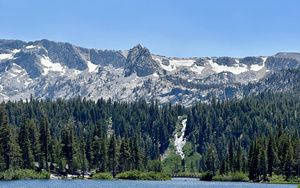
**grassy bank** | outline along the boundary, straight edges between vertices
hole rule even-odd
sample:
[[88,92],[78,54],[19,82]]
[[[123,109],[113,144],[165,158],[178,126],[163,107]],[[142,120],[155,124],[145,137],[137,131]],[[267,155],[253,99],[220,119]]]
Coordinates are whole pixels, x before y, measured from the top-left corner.
[[293,177],[287,180],[286,180],[284,176],[278,175],[273,175],[272,177],[268,177],[269,183],[276,184],[300,184],[300,178]]
[[11,180],[28,179],[49,179],[50,175],[51,174],[45,171],[41,172],[37,172],[33,170],[25,169],[19,169],[17,170],[8,170],[1,172],[0,173],[0,180]]
[[93,179],[104,180],[112,180],[113,178],[113,176],[109,173],[96,173],[94,174],[93,174],[91,178]]
[[219,175],[219,174],[212,177],[212,180],[215,181],[222,181],[239,182],[245,182],[249,181],[249,179],[247,175],[243,173],[239,172],[234,172],[236,173],[230,173],[223,175]]
[[116,175],[116,179],[120,179],[135,180],[170,180],[171,178],[170,176],[164,173],[156,172],[149,172],[131,171],[126,171],[128,172],[123,172]]

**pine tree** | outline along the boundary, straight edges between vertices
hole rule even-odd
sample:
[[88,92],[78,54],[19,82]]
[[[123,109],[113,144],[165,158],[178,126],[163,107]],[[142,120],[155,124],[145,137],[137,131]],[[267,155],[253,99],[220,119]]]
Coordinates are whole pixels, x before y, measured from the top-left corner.
[[106,138],[103,138],[100,143],[100,162],[99,171],[101,172],[105,172],[107,169],[107,149]]
[[289,139],[286,144],[285,149],[286,147],[286,154],[284,160],[284,173],[286,177],[286,181],[287,180],[291,177],[292,173],[293,159],[293,150],[290,139]]
[[299,176],[300,176],[300,139],[298,138],[296,143],[295,152],[295,156],[296,170],[296,175]]
[[100,137],[97,135],[96,134],[93,138],[93,140],[91,146],[91,150],[92,156],[91,154],[92,158],[91,156],[92,163],[92,167],[97,169],[99,171],[100,162],[101,156],[100,152],[101,148],[100,143]]
[[267,168],[268,166],[268,172],[269,176],[272,176],[273,172],[273,169],[275,157],[275,153],[273,147],[274,147],[273,144],[273,140],[274,139],[270,138],[269,139],[267,150],[267,159],[268,163]]
[[139,147],[138,142],[136,137],[135,136],[132,140],[131,138],[130,150],[131,150],[130,154],[131,152],[131,160],[132,166],[131,164],[132,169],[139,170],[140,170],[141,166],[141,153]]
[[114,176],[116,175],[117,161],[117,148],[115,135],[113,134],[110,139],[108,154],[109,160],[109,170],[112,174]]
[[28,121],[28,124],[29,138],[31,150],[34,158],[35,163],[36,162],[40,161],[40,146],[39,137],[39,133],[38,131],[35,123],[32,119]]
[[45,168],[48,172],[49,170],[49,165],[48,165],[50,153],[49,151],[50,149],[50,143],[51,139],[50,135],[49,124],[47,119],[44,115],[44,117],[42,117],[40,124],[40,140],[41,146],[40,144],[41,150],[40,148],[41,152],[40,162],[41,168]]
[[20,149],[13,135],[12,130],[8,123],[8,118],[3,108],[1,106],[0,108],[0,123],[1,121],[0,130],[0,149],[3,162],[1,166],[2,170],[6,170],[12,168],[18,168],[21,164],[20,153]]
[[24,119],[20,129],[19,136],[19,143],[21,151],[22,157],[22,168],[33,169],[34,167],[34,159],[31,145],[29,135],[29,122],[25,120]]
[[232,139],[230,139],[228,149],[228,159],[229,171],[232,172],[234,171],[234,163],[235,165],[234,158],[234,152],[233,143]]
[[204,157],[205,163],[205,170],[209,172],[213,175],[215,175],[217,170],[218,162],[218,158],[215,146],[212,144],[208,146],[207,151]]
[[86,147],[83,139],[81,139],[80,144],[80,150],[79,154],[80,162],[80,167],[82,171],[87,171],[89,166],[88,161],[86,157],[86,151],[85,149]]
[[129,144],[127,138],[123,139],[122,139],[121,145],[120,148],[118,164],[118,172],[121,172],[130,170],[130,166],[129,162],[130,156]]
[[74,168],[74,156],[76,152],[75,147],[75,139],[74,130],[74,126],[70,120],[69,121],[66,127],[63,129],[62,134],[62,154],[65,159],[67,163],[68,167],[70,173],[73,173],[75,169]]
[[236,160],[235,165],[235,171],[236,171],[240,172],[242,169],[242,157],[243,159],[242,149],[240,145],[239,144],[236,152],[236,157],[234,158],[236,158],[235,162]]
[[255,141],[251,144],[250,148],[248,160],[249,177],[250,180],[257,181],[258,179],[258,157],[259,153],[258,148],[256,141]]
[[220,167],[220,174],[223,175],[227,173],[226,168],[226,164],[227,166],[226,161],[226,159],[222,159]]
[[259,176],[262,176],[262,179],[260,180],[266,180],[267,176],[267,159],[266,152],[265,148],[260,148],[259,152],[258,161],[258,170]]

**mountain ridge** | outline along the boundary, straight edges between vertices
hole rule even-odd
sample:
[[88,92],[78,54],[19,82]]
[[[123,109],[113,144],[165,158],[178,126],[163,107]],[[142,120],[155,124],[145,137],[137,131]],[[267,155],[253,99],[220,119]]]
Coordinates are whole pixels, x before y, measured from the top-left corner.
[[170,57],[152,54],[149,49],[139,44],[128,50],[112,50],[88,49],[65,42],[56,42],[45,39],[41,40],[26,42],[18,40],[5,40],[0,40],[0,100],[16,100],[28,98],[32,95],[36,98],[43,99],[71,98],[78,96],[84,97],[94,100],[101,98],[119,101],[133,101],[143,97],[148,102],[156,100],[162,103],[180,103],[184,105],[191,105],[198,101],[207,102],[212,98],[223,100],[242,97],[245,93],[243,88],[250,83],[259,83],[274,73],[278,73],[286,69],[296,69],[300,67],[300,53],[291,52],[280,52],[272,56],[251,56],[242,58],[226,57],[196,57],[186,58]]

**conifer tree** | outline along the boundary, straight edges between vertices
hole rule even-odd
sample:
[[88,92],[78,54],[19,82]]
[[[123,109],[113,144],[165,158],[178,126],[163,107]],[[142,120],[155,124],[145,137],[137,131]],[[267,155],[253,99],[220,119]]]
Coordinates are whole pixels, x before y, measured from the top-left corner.
[[260,148],[258,159],[258,172],[261,177],[260,181],[261,180],[266,180],[267,176],[267,159],[266,152],[265,148]]
[[259,153],[258,148],[256,141],[255,141],[251,144],[250,148],[248,160],[249,177],[250,180],[257,181],[258,179],[258,157]]
[[130,170],[130,163],[129,158],[130,160],[130,155],[129,144],[127,139],[126,136],[124,140],[123,138],[121,144],[120,148],[118,164],[118,171],[121,172]]
[[50,144],[51,140],[49,126],[48,119],[44,116],[43,116],[40,122],[40,140],[41,146],[40,144],[41,149],[41,153],[40,162],[41,168],[45,168],[48,172],[49,170],[49,166],[48,161],[49,163],[50,149]]
[[72,173],[74,172],[74,157],[76,152],[75,145],[76,145],[75,141],[75,137],[73,128],[74,126],[70,119],[66,127],[63,129],[62,134],[62,153],[67,163],[69,171]]
[[117,161],[117,145],[115,135],[113,134],[110,139],[109,147],[108,151],[109,165],[109,170],[112,174],[114,176],[116,175]]
[[19,136],[19,143],[21,151],[22,159],[22,168],[33,169],[34,167],[34,158],[31,145],[29,134],[29,121],[23,120],[23,122],[20,129]]
[[291,176],[292,174],[293,158],[293,150],[290,139],[289,139],[286,144],[285,149],[286,147],[286,152],[284,160],[284,173],[287,181]]
[[20,148],[16,141],[11,128],[9,124],[8,123],[8,118],[5,111],[4,111],[3,107],[0,107],[0,124],[1,122],[0,129],[0,144],[1,158],[3,162],[1,166],[2,170],[6,170],[12,168],[18,168],[21,164]]
[[274,147],[273,149],[274,145],[273,144],[273,139],[271,138],[269,138],[267,150],[267,158],[268,166],[267,164],[268,170],[269,177],[270,175],[271,177],[273,173],[273,169],[275,157]]
[[38,131],[35,123],[34,120],[30,119],[29,121],[28,119],[28,125],[29,137],[31,150],[34,158],[35,163],[36,162],[40,161],[40,146],[39,137],[39,133]]

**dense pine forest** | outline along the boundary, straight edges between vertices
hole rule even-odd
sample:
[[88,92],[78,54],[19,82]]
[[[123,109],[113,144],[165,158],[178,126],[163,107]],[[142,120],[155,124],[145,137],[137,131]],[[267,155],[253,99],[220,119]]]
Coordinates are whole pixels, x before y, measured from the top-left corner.
[[210,105],[204,104],[198,104],[190,109],[188,113],[187,132],[187,138],[195,145],[195,150],[201,154],[198,171],[208,171],[214,175],[217,173],[224,174],[238,172],[242,172],[248,175],[250,180],[257,181],[264,181],[274,174],[281,175],[288,179],[294,176],[300,177],[300,137],[299,133],[300,127],[300,119],[299,115],[300,103],[300,99],[299,95],[290,93],[272,94],[267,93],[259,96],[245,98],[242,100],[231,101],[220,103],[213,100]]
[[188,108],[178,105],[169,105],[161,106],[155,102],[149,104],[142,100],[132,103],[121,103],[102,100],[94,101],[78,98],[66,100],[59,99],[55,101],[30,99],[25,101],[10,102],[2,103],[0,107],[0,170],[5,171],[11,169],[30,169],[38,171],[44,170],[57,174],[82,174],[93,171],[110,173],[114,176],[121,172],[137,170],[147,172],[164,172],[163,156],[170,146],[179,117],[187,117],[187,126],[185,134],[188,143],[192,144],[192,152],[197,153],[199,157],[195,160],[189,161],[181,160],[181,168],[172,168],[172,175],[187,172],[208,172],[211,176],[224,175],[237,172],[245,174],[253,181],[267,181],[272,175],[280,175],[288,179],[300,176],[300,119],[299,115],[300,103],[300,98],[297,94],[289,93],[274,94],[266,93],[258,96],[248,97],[241,100],[235,100],[220,102],[213,99],[209,104],[200,103]]
[[127,104],[101,100],[96,102],[78,98],[69,100],[58,100],[54,102],[48,101],[39,101],[32,99],[30,101],[8,102],[1,105],[0,116],[0,122],[1,126],[0,131],[1,152],[0,165],[1,170],[13,169],[20,168],[41,170],[41,169],[62,174],[67,173],[74,174],[94,169],[98,172],[110,172],[114,175],[117,173],[131,170],[152,171],[161,171],[160,154],[164,152],[169,144],[169,138],[174,130],[174,125],[177,120],[177,116],[184,113],[184,109],[180,106],[167,106],[160,108],[157,103],[147,104],[143,101]]

